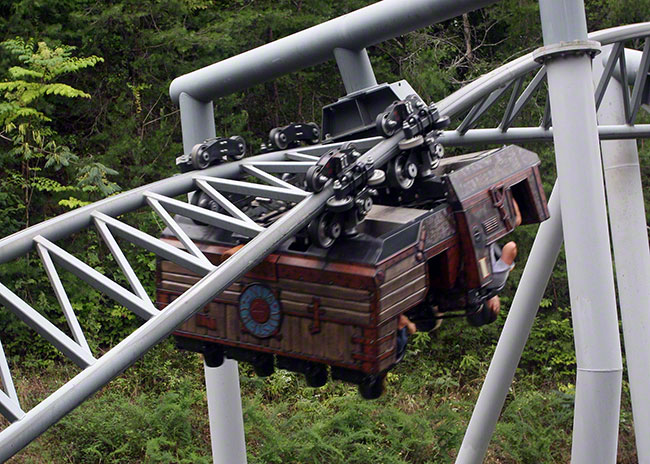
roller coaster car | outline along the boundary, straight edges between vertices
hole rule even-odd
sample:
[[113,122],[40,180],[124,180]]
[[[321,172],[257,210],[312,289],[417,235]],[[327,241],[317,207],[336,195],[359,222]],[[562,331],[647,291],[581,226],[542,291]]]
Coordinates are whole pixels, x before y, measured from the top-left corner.
[[[446,159],[435,169],[445,194],[419,203],[419,208],[375,204],[358,227],[359,235],[339,239],[327,249],[307,245],[300,237],[289,238],[280,248],[187,321],[175,333],[180,347],[204,353],[209,365],[219,366],[224,356],[252,363],[259,375],[270,375],[275,366],[304,373],[310,386],[320,386],[326,383],[330,365],[332,378],[357,383],[364,398],[376,398],[382,393],[384,375],[397,361],[398,318],[409,310],[415,316],[430,313],[432,307],[461,293],[463,315],[472,315],[488,295],[486,288],[491,281],[491,265],[487,247],[514,229],[513,198],[518,203],[524,224],[539,222],[549,217],[538,168],[539,160],[536,154],[513,145],[496,150]],[[170,261],[158,261],[157,302],[161,310],[200,278]],[[219,236],[216,229],[186,221],[182,227],[212,262],[219,263],[237,251],[238,247]],[[163,233],[164,240],[177,247],[183,247],[171,234]]]

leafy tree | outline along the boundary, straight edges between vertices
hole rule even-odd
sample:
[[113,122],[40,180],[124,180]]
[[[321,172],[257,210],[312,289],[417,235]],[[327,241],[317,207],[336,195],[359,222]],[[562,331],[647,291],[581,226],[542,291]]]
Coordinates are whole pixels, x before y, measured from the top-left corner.
[[[9,67],[7,80],[0,83],[0,138],[8,147],[0,156],[0,166],[4,166],[9,185],[21,190],[22,209],[24,213],[23,226],[29,226],[34,191],[46,192],[50,194],[74,191],[78,189],[96,190],[105,195],[118,191],[118,186],[106,177],[117,172],[89,158],[80,159],[68,145],[60,143],[61,137],[50,125],[57,98],[71,99],[90,98],[90,94],[58,80],[64,75],[94,66],[104,60],[96,56],[81,58],[72,56],[74,47],[68,46],[50,47],[44,42],[26,41],[19,38],[4,41],[0,45],[19,61],[20,65]],[[61,183],[64,177],[60,171],[71,166],[76,167],[77,186],[67,186]],[[77,206],[82,202],[67,200],[66,206]]]

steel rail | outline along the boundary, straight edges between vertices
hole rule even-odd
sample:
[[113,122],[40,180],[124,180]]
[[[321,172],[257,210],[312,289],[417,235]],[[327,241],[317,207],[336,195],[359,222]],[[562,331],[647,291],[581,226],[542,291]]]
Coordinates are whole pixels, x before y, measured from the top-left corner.
[[[237,259],[229,259],[158,314],[50,396],[0,433],[0,461],[10,457],[134,362],[149,349],[168,335],[182,322],[276,248],[281,243],[306,225],[312,217],[320,212],[326,200],[332,193],[332,185],[327,185],[323,192],[307,197],[270,227],[258,235],[236,254]],[[172,197],[196,189],[196,171],[176,176],[126,192],[44,222],[0,240],[0,263],[7,262],[29,252],[37,240],[44,245],[64,238],[89,226],[98,215],[115,217],[146,205],[146,192]],[[441,113],[453,116],[472,106],[495,90],[539,66],[529,54],[501,67],[439,102]],[[253,164],[257,161],[283,161],[299,155],[319,155],[339,145],[331,144],[281,151],[216,166],[200,172],[208,177],[239,178],[245,164]],[[356,141],[360,150],[368,150],[363,159],[373,157],[376,166],[381,166],[399,151],[397,144],[403,136],[401,132],[389,139],[372,138]],[[625,26],[589,35],[591,39],[607,43],[650,35],[650,22],[639,25]],[[647,127],[635,127],[611,126],[612,137],[639,136]],[[468,137],[477,130],[472,128],[464,137]],[[536,128],[520,128],[526,131]]]
[[[326,202],[333,194],[333,184],[330,180],[321,192],[307,197],[270,227],[254,238],[234,255],[208,274],[158,314],[143,325],[91,365],[0,433],[0,462],[8,459],[110,381],[131,365],[151,348],[171,334],[173,330],[268,255],[287,239],[306,226],[311,219],[323,209]],[[405,137],[401,131],[392,137],[381,141],[360,158],[361,163],[373,158],[376,166],[384,164],[399,151],[398,143]]]
[[[438,108],[441,113],[452,117],[471,107],[494,91],[542,66],[535,61],[531,52],[480,77],[437,103]],[[603,45],[649,36],[650,32],[650,22],[621,26],[591,33],[588,35],[589,40],[598,41]],[[628,76],[636,76],[636,67],[628,70]],[[631,54],[636,56],[636,52]]]
[[417,29],[458,16],[464,13],[496,3],[496,0],[396,0],[385,0],[296,33],[179,77],[174,80],[170,87],[170,97],[177,104],[181,94],[185,93],[197,100],[206,102],[295,71],[333,59],[335,49],[362,50],[366,47],[404,34]]

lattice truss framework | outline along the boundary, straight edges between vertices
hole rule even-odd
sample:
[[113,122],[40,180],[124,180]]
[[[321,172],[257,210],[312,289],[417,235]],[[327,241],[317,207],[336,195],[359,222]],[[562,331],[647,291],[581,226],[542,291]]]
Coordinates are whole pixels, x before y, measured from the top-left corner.
[[[9,262],[36,250],[68,326],[68,333],[58,327],[6,286],[0,283],[0,303],[59,350],[84,371],[97,363],[59,274],[59,269],[64,269],[134,313],[144,321],[140,332],[172,307],[161,312],[155,307],[118,242],[118,238],[173,262],[203,276],[220,272],[220,268],[210,261],[179,226],[174,214],[242,235],[251,239],[283,226],[280,220],[267,228],[252,219],[228,198],[229,193],[285,202],[287,208],[296,207],[314,195],[283,180],[280,175],[303,173],[318,160],[318,156],[341,144],[310,146],[275,152],[180,175],[121,194],[34,226],[0,241],[0,263]],[[538,92],[545,92],[546,69],[529,54],[499,68],[437,103],[440,112],[459,121],[456,129],[444,133],[440,140],[444,145],[451,146],[545,140],[552,140],[552,124],[548,102],[540,125],[533,127],[514,127],[518,119],[525,114],[526,106],[540,100]],[[650,135],[650,125],[634,125],[642,105],[647,102],[648,95],[644,88],[650,65],[650,22],[592,33],[589,38],[611,47],[604,71],[595,87],[596,104],[601,103],[607,83],[614,77],[628,76],[629,61],[634,58],[637,74],[622,88],[627,126],[599,126],[600,139],[640,138]],[[65,250],[62,245],[71,234],[88,228],[94,226],[128,282],[130,289],[119,284],[113,276],[104,275]],[[13,382],[8,361],[0,341],[0,413],[12,423],[0,433],[0,440],[26,417]],[[120,216],[138,208],[148,206],[185,247],[179,249],[124,222]],[[218,213],[175,198],[192,191],[202,191],[221,207]],[[354,142],[361,152],[372,151],[383,139],[377,137]],[[54,394],[32,410],[35,414],[53,400]],[[496,127],[478,128],[481,122],[498,120]],[[637,47],[643,42],[643,52],[626,49],[627,43]],[[231,282],[242,276],[241,272],[226,277]],[[197,300],[191,310],[198,311],[203,303]],[[253,239],[244,248],[257,246],[258,242]],[[61,228],[66,221],[75,224]],[[502,108],[500,117],[494,114]]]

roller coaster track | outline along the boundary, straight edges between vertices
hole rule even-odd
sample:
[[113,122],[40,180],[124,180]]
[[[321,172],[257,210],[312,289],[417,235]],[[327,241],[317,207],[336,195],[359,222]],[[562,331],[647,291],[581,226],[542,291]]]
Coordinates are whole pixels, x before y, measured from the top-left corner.
[[[82,371],[28,412],[22,409],[5,354],[0,343],[0,412],[12,423],[0,432],[0,462],[8,459],[132,364],[173,330],[309,222],[321,209],[334,190],[330,181],[321,192],[313,194],[282,181],[276,174],[305,172],[324,153],[338,144],[328,144],[278,151],[175,176],[117,195],[38,224],[0,240],[0,264],[7,263],[36,251],[69,326],[69,336],[6,286],[0,283],[0,303],[59,350],[67,358],[80,367]],[[526,106],[544,100],[545,68],[531,52],[483,76],[437,103],[440,112],[459,121],[456,129],[444,132],[440,141],[447,146],[552,140],[552,124],[548,105],[543,119],[538,126],[514,127]],[[589,39],[612,46],[605,70],[596,88],[596,102],[600,103],[607,82],[614,76],[632,84],[624,86],[627,125],[598,127],[601,139],[639,138],[650,136],[650,125],[633,125],[647,92],[644,87],[650,62],[650,22],[593,32]],[[57,270],[64,269],[134,313],[144,321],[139,328],[98,359],[91,350]],[[191,270],[204,277],[161,312],[155,307],[118,243],[117,237]],[[236,254],[218,266],[211,262],[177,224],[174,214],[203,222],[251,239]],[[94,226],[132,288],[121,286],[113,276],[104,275],[63,249],[70,235],[89,230]],[[292,206],[279,220],[266,228],[253,221],[226,197],[231,193],[281,200]],[[185,247],[179,249],[126,223],[120,217],[131,211],[147,207],[152,209]],[[378,137],[354,141],[365,159],[372,158],[378,168],[399,152],[397,145],[404,136],[401,131],[387,140]],[[197,190],[204,192],[220,205],[222,213],[201,208],[175,198]],[[643,52],[625,49],[625,43],[645,40]],[[256,184],[244,179],[251,176],[256,178]],[[485,122],[488,127],[476,128]]]

